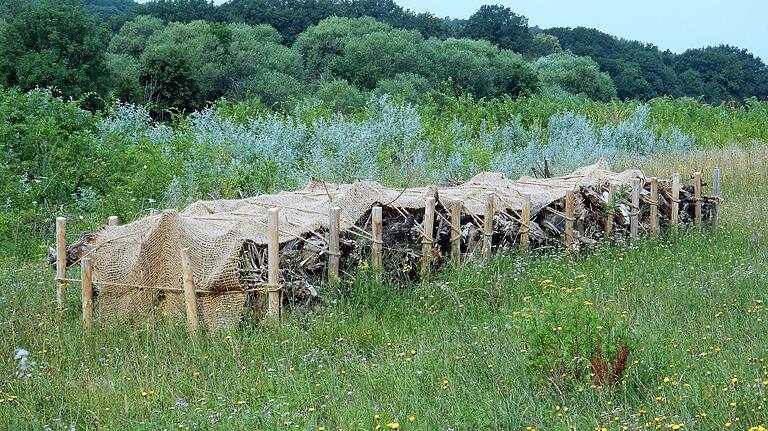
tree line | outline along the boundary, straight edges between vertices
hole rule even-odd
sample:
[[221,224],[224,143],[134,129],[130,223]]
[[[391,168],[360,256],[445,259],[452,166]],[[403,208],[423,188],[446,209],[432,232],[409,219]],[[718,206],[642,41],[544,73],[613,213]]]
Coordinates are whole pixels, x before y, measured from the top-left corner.
[[204,0],[154,0],[140,5],[127,0],[9,0],[0,7],[0,84],[26,89],[51,85],[64,96],[79,97],[90,95],[150,105],[154,112],[190,111],[222,97],[233,99],[257,98],[270,107],[311,97],[340,111],[363,104],[369,93],[387,93],[406,100],[416,100],[420,95],[437,88],[484,97],[516,97],[541,92],[581,94],[596,100],[625,99],[647,100],[659,96],[693,96],[713,104],[753,97],[768,99],[768,70],[762,61],[745,50],[725,45],[691,50],[677,55],[648,44],[620,39],[591,28],[530,28],[527,18],[504,6],[483,6],[467,20],[434,17],[428,13],[415,14],[390,0],[233,0],[218,6]]

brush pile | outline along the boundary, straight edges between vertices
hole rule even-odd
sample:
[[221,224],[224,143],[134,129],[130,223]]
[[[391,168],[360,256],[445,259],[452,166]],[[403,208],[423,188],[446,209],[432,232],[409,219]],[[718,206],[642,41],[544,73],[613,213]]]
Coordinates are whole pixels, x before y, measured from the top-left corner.
[[[183,314],[179,249],[190,248],[201,317],[210,329],[235,325],[246,314],[260,317],[265,311],[267,275],[267,209],[280,208],[280,280],[286,304],[311,304],[317,301],[327,279],[329,207],[341,207],[340,288],[370,264],[372,208],[381,205],[383,216],[383,257],[385,277],[400,282],[418,280],[424,233],[425,200],[430,197],[436,200],[431,262],[432,269],[445,265],[451,254],[451,207],[461,203],[459,246],[462,262],[479,261],[484,237],[483,226],[485,216],[493,217],[492,252],[519,249],[523,195],[530,194],[529,248],[534,254],[564,247],[566,190],[575,191],[573,253],[606,240],[605,229],[609,213],[613,218],[611,238],[628,237],[632,207],[628,201],[632,179],[645,177],[641,171],[610,172],[603,162],[582,168],[567,177],[540,179],[526,177],[510,182],[502,174],[484,173],[461,185],[398,190],[386,188],[376,183],[331,184],[316,180],[300,191],[238,200],[196,202],[180,212],[169,211],[121,226],[105,227],[70,248],[67,260],[78,261],[76,254],[89,253],[94,259],[94,271],[99,291],[95,312],[133,320],[152,310]],[[671,181],[658,181],[658,224],[662,229],[671,223],[673,198]],[[682,187],[679,197],[679,224],[692,224],[697,202],[691,187]],[[643,181],[638,214],[640,235],[650,230],[651,186]],[[708,219],[718,199],[705,197],[701,201],[703,219]],[[485,192],[494,191],[494,214],[485,215]],[[611,182],[617,186],[612,200],[608,197]]]

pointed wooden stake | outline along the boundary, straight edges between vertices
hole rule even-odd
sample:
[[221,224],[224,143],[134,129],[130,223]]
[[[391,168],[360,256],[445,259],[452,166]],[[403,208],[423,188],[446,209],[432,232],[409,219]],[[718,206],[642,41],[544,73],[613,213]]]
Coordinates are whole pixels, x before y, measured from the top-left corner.
[[118,216],[111,216],[109,217],[108,218],[108,226],[118,226],[119,224],[119,220]]
[[282,301],[281,288],[279,280],[279,262],[280,258],[279,253],[279,208],[272,208],[268,210],[268,254],[267,258],[268,270],[268,286],[269,290],[268,297],[267,317],[272,319],[279,320],[281,315]]
[[491,191],[486,191],[486,199],[485,216],[483,222],[483,242],[482,257],[485,261],[490,258],[492,248],[493,228],[493,220],[495,212],[494,207],[495,192]]
[[650,182],[650,201],[651,199],[650,208],[650,235],[655,236],[658,230],[658,179],[655,177],[651,177]]
[[82,318],[84,330],[87,332],[91,330],[93,325],[93,275],[92,258],[88,257],[83,257],[81,260],[81,275],[82,293],[81,297],[82,309]]
[[340,247],[340,207],[331,207],[329,210],[329,228],[328,261],[328,277],[330,285],[336,285],[339,280]]
[[381,282],[382,271],[383,237],[383,223],[382,206],[374,206],[372,209],[372,238],[371,263],[371,269],[377,282]]
[[428,283],[430,266],[432,258],[432,254],[434,239],[434,217],[436,200],[433,196],[426,199],[425,206],[425,212],[423,226],[424,233],[423,234],[422,245],[421,268],[420,275],[422,283]]
[[66,236],[66,218],[62,217],[57,217],[56,222],[56,281],[57,289],[56,296],[58,309],[62,310],[66,308],[66,280],[65,282],[67,265]]
[[184,297],[186,308],[187,329],[194,338],[199,334],[199,326],[197,300],[193,275],[193,272],[189,248],[183,248],[181,252]]
[[630,223],[630,236],[633,240],[638,238],[639,217],[640,211],[640,202],[641,178],[634,178],[632,181],[631,202]]
[[523,193],[522,198],[521,220],[520,233],[520,246],[521,250],[525,255],[528,251],[529,247],[529,235],[530,229],[529,225],[531,217],[531,193]]
[[672,214],[670,223],[675,231],[678,229],[679,221],[680,197],[681,181],[681,177],[680,173],[673,173],[672,180]]
[[604,234],[606,239],[611,238],[612,234],[613,227],[614,221],[614,212],[616,211],[614,199],[615,200],[617,186],[615,182],[610,182],[608,189],[608,203],[611,207],[606,216],[606,223],[604,229]]
[[451,203],[451,258],[455,266],[461,265],[461,252],[460,248],[461,232],[461,214],[463,206],[462,202],[457,200]]

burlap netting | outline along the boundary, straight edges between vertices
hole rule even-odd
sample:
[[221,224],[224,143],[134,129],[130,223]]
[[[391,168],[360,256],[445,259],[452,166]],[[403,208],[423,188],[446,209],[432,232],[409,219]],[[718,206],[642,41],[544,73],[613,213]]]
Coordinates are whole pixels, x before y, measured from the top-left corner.
[[497,210],[521,210],[523,193],[531,193],[533,213],[565,195],[566,190],[607,181],[629,184],[633,178],[644,176],[641,170],[630,170],[620,173],[611,172],[603,160],[595,164],[580,168],[568,176],[546,179],[525,177],[513,182],[500,173],[480,173],[466,183],[456,186],[401,189],[386,188],[375,182],[362,181],[351,184],[334,184],[313,180],[301,190],[236,200],[198,201],[178,213],[169,211],[124,225],[105,228],[98,233],[94,257],[94,274],[99,290],[96,309],[97,315],[132,320],[145,316],[152,310],[178,315],[185,311],[181,292],[158,289],[180,289],[182,285],[180,249],[189,248],[191,257],[196,288],[202,292],[198,295],[200,317],[208,327],[217,328],[233,325],[241,319],[247,295],[242,289],[237,268],[245,241],[267,244],[267,209],[275,207],[280,208],[280,242],[284,243],[313,232],[327,229],[329,207],[340,207],[342,231],[357,223],[377,203],[401,209],[422,209],[428,196],[434,196],[445,206],[458,199],[463,202],[467,212],[483,217],[485,210],[485,192],[494,191],[496,195],[495,206]]

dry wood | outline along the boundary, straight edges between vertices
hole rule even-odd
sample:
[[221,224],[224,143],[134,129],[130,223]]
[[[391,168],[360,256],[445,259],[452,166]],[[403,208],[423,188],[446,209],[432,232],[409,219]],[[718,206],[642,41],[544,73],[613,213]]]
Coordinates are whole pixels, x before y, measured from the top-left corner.
[[81,278],[82,292],[81,296],[82,310],[82,315],[83,327],[86,332],[91,330],[93,323],[93,273],[92,258],[88,257],[84,257],[81,261]]
[[328,249],[328,279],[331,284],[336,284],[339,279],[339,273],[340,251],[339,247],[340,239],[340,207],[331,207],[329,210],[329,229],[328,234],[329,238]]
[[57,217],[56,222],[56,271],[57,291],[56,296],[58,308],[63,310],[66,306],[66,279],[67,257],[66,226],[66,218],[62,217]]
[[372,209],[372,236],[371,267],[376,281],[380,282],[381,280],[382,267],[383,235],[382,225],[383,221],[382,208],[381,206],[374,206]]
[[461,213],[463,205],[463,202],[457,200],[451,203],[451,234],[450,238],[451,242],[451,258],[455,265],[459,265],[461,261]]
[[267,316],[276,319],[280,318],[282,304],[279,277],[279,263],[280,259],[279,250],[280,246],[279,241],[279,208],[272,208],[268,210],[268,253],[267,257],[268,273],[268,299]]
[[574,242],[574,222],[575,200],[575,194],[573,190],[569,190],[566,192],[565,205],[565,242],[566,246],[571,246]]
[[604,228],[604,232],[605,238],[610,238],[612,234],[613,227],[614,221],[614,214],[616,210],[616,204],[615,199],[617,186],[615,182],[610,182],[608,188],[608,196],[607,203],[610,207],[606,215],[606,223]]
[[423,233],[421,259],[421,270],[420,272],[421,280],[426,283],[428,281],[430,265],[432,259],[432,255],[434,242],[434,218],[436,201],[434,197],[430,197],[426,199],[425,206],[425,212],[423,226]]
[[694,188],[695,210],[695,217],[694,219],[696,224],[700,224],[702,220],[702,178],[700,172],[694,172]]
[[180,251],[181,255],[184,297],[186,308],[186,312],[187,328],[191,335],[196,337],[199,332],[199,326],[197,300],[193,275],[192,265],[189,248],[185,248]]
[[721,171],[719,167],[715,167],[713,170],[713,185],[712,194],[716,199],[711,212],[711,221],[713,229],[716,229],[718,224],[718,220],[720,205],[720,201],[719,203],[721,192],[720,188],[721,186]]
[[650,233],[653,237],[657,234],[658,226],[658,207],[659,203],[658,184],[658,179],[655,177],[651,177],[650,182]]
[[681,177],[680,173],[674,173],[672,177],[672,193],[671,214],[672,214],[670,222],[674,230],[677,230],[679,222],[680,197],[681,181]]
[[486,194],[485,216],[483,220],[483,240],[482,257],[484,260],[490,258],[492,247],[493,230],[494,208],[494,203],[495,193],[492,191],[487,191]]
[[119,220],[118,216],[109,216],[108,219],[108,226],[118,226],[119,224]]
[[530,221],[531,217],[531,197],[530,193],[523,193],[522,198],[521,220],[520,231],[520,247],[523,252],[526,253],[528,252],[529,244]]
[[630,217],[630,237],[633,239],[637,239],[638,235],[639,218],[640,210],[640,202],[641,178],[634,178],[632,181],[631,200]]

